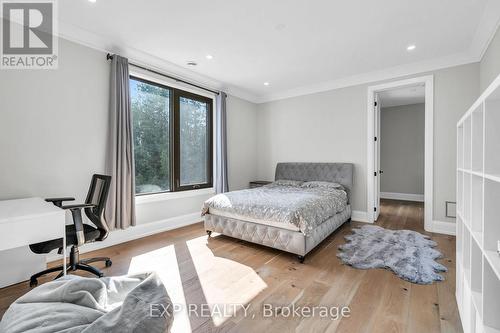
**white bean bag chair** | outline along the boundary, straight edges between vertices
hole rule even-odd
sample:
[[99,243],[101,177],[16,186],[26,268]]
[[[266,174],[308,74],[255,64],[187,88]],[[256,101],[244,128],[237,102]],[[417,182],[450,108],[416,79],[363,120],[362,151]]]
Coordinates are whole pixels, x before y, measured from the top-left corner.
[[[114,333],[139,332],[158,333],[169,332],[173,319],[173,307],[164,285],[154,272],[128,276],[97,278],[86,278],[70,275],[44,284],[32,290],[14,302],[5,313],[0,324],[0,332],[4,333],[31,332],[44,333],[55,332],[74,333],[78,332],[87,333]],[[155,310],[153,317],[152,306]]]

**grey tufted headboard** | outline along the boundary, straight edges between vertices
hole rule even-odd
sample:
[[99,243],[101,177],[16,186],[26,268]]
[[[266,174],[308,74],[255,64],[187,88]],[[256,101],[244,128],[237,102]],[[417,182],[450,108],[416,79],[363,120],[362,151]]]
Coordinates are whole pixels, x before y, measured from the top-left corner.
[[287,180],[312,181],[323,181],[336,182],[342,185],[346,188],[349,202],[353,185],[353,181],[354,165],[351,163],[318,163],[296,162],[294,163],[278,163],[276,168],[275,177],[275,181],[280,179]]

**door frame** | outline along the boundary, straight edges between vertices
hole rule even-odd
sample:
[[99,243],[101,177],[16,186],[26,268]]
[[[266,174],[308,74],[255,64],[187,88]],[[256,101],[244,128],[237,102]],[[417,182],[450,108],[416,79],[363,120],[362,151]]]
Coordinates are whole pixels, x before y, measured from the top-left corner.
[[367,102],[367,202],[367,221],[372,224],[375,220],[375,213],[373,208],[376,207],[374,191],[375,191],[374,170],[375,157],[374,156],[374,141],[375,125],[373,113],[374,109],[374,102],[376,93],[388,90],[421,84],[425,85],[425,149],[424,160],[425,168],[424,173],[425,177],[424,186],[424,230],[433,232],[433,147],[434,135],[433,131],[434,97],[434,89],[433,87],[434,79],[433,75],[424,76],[390,82],[368,87]]
[[372,192],[374,196],[373,200],[374,206],[378,209],[374,209],[373,218],[374,223],[377,220],[380,213],[380,185],[381,181],[380,172],[380,146],[381,140],[380,129],[381,107],[378,92],[374,92],[374,97],[372,103],[376,103],[373,108],[374,132],[372,136],[378,138],[374,143],[373,149],[374,151],[374,162],[376,156],[377,165],[373,162],[374,171],[377,175],[372,178],[374,182],[374,188],[373,192]]

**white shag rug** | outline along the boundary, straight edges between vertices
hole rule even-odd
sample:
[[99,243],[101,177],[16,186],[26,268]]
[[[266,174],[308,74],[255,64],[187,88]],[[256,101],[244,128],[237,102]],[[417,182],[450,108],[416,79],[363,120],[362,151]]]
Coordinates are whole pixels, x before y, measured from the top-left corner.
[[376,226],[362,226],[364,227],[352,229],[353,234],[344,237],[349,242],[340,246],[338,256],[344,263],[360,269],[379,268],[384,268],[392,270],[396,275],[405,280],[419,284],[430,284],[436,281],[443,281],[444,277],[437,272],[447,272],[446,267],[435,260],[443,257],[441,253],[435,249],[437,243],[429,239],[429,237],[414,231],[406,230],[391,230]]

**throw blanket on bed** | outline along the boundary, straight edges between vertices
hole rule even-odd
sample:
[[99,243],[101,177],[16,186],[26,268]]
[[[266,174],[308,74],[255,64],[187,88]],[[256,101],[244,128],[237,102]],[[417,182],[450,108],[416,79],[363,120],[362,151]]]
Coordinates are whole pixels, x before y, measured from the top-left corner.
[[316,227],[335,214],[344,210],[347,204],[347,195],[344,190],[327,187],[310,187],[273,184],[254,189],[235,191],[219,194],[211,198],[204,203],[202,215],[209,213],[210,208],[225,212],[273,222],[288,223],[297,227],[307,237]]
[[[173,319],[171,301],[161,281],[155,273],[149,273],[130,276],[100,278],[84,278],[73,275],[68,275],[60,279],[46,283],[32,290],[14,302],[9,308],[0,322],[0,332],[5,333],[29,332],[46,333],[50,332],[79,333],[103,332],[110,333],[137,332],[166,332],[170,329]],[[151,316],[150,304],[156,304],[161,309],[160,303],[169,311],[163,316]]]

